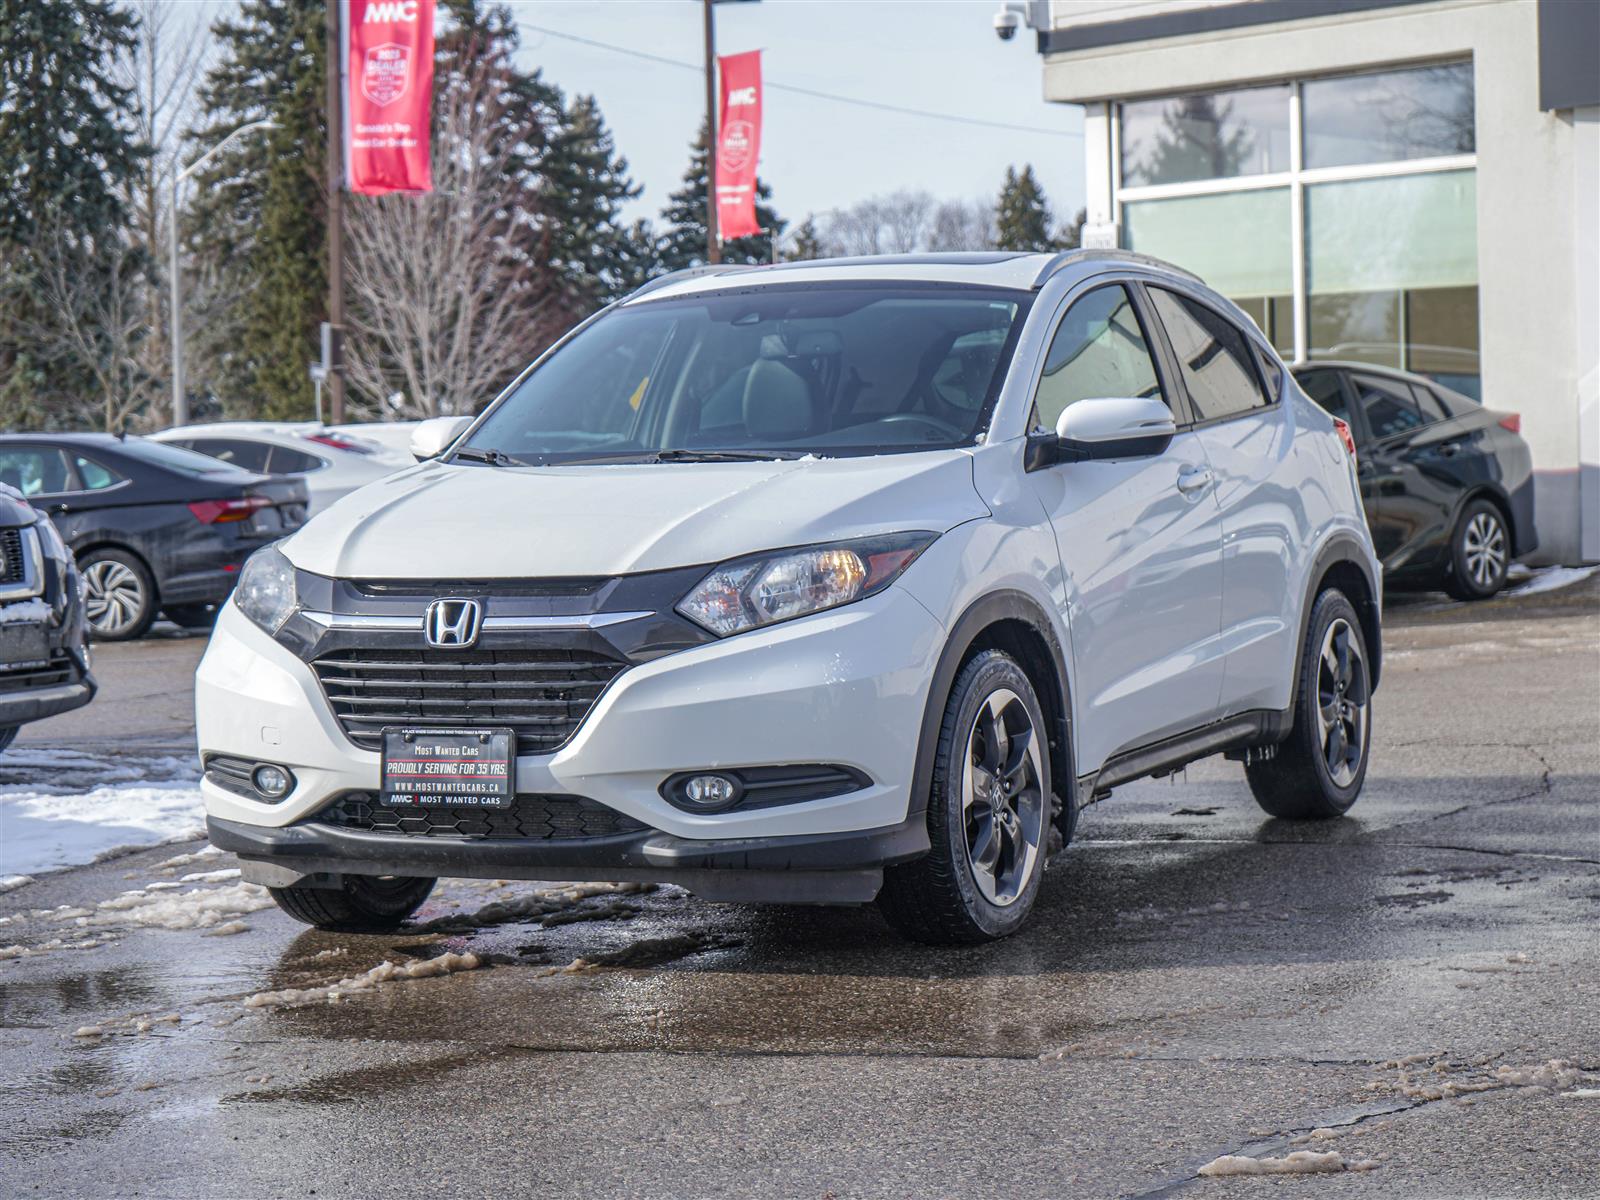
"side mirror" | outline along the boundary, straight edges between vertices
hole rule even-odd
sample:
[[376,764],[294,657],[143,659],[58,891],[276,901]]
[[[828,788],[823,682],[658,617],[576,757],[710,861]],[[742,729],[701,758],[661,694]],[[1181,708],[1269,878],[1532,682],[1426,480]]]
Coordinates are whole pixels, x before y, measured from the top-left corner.
[[1172,413],[1159,397],[1086,398],[1069,405],[1061,414],[1054,434],[1033,434],[1029,440],[1027,466],[1029,470],[1064,462],[1151,457],[1164,452],[1177,430]]
[[409,446],[411,454],[419,462],[435,458],[453,443],[470,425],[473,419],[465,416],[431,418],[420,422],[412,433]]

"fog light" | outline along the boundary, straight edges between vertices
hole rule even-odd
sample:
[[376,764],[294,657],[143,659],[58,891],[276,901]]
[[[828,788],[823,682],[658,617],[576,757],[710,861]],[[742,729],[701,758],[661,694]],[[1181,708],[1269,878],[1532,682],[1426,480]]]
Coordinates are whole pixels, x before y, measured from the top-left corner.
[[252,787],[265,798],[275,801],[283,799],[294,787],[294,778],[286,769],[270,764],[263,764],[256,767],[251,776]]
[[691,776],[683,783],[683,796],[692,805],[707,808],[719,808],[732,803],[738,795],[738,785],[731,779],[720,775],[707,774]]

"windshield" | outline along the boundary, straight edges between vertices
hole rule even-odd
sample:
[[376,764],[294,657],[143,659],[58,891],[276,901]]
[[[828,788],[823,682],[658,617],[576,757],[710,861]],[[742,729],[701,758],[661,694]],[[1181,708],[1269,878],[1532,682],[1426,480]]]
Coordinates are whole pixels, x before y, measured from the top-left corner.
[[969,445],[984,426],[1031,296],[1004,289],[843,284],[820,287],[764,287],[736,292],[645,302],[611,311],[558,350],[495,407],[464,446],[529,463],[691,460],[700,455],[791,457],[877,454]]

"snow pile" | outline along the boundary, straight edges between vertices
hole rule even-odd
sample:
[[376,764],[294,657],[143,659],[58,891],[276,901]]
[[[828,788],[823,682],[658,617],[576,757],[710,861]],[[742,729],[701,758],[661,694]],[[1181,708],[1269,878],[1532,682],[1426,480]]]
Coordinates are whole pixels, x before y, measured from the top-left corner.
[[73,949],[90,949],[107,944],[115,939],[104,937],[99,938],[90,937],[74,941],[59,938],[54,938],[34,946],[12,945],[0,947],[0,961],[5,961],[39,956],[60,950]]
[[1506,594],[1512,596],[1524,596],[1556,590],[1578,583],[1592,576],[1600,567],[1553,567],[1533,572],[1529,580],[1509,589]]
[[35,598],[30,600],[7,604],[0,607],[0,625],[23,623],[47,623],[51,621],[53,614],[49,605],[43,599]]
[[437,957],[398,964],[386,960],[365,973],[319,987],[262,992],[246,997],[243,1002],[245,1008],[293,1008],[322,1003],[338,1003],[348,995],[372,990],[385,983],[441,976],[476,969],[482,965],[482,960],[473,953],[458,954],[447,952]]
[[101,785],[81,794],[61,795],[35,791],[7,791],[0,795],[0,876],[16,876],[91,862],[107,851],[131,845],[147,845],[184,837],[200,837],[203,832],[203,811],[198,787],[193,781],[174,781],[153,784]]
[[1583,1079],[1585,1074],[1582,1068],[1566,1060],[1551,1059],[1541,1064],[1523,1067],[1500,1066],[1495,1073],[1495,1078],[1504,1086],[1531,1087],[1562,1091],[1573,1087]]
[[0,894],[4,894],[36,881],[31,876],[18,874],[0,878]]
[[133,926],[176,930],[209,929],[223,925],[249,913],[271,907],[273,902],[266,888],[253,884],[241,882],[231,886],[212,888],[195,888],[181,893],[169,890],[135,889],[98,904],[92,916],[74,918],[76,924],[99,926]]
[[1600,1099],[1600,1088],[1581,1088],[1563,1093],[1563,1098],[1584,1099]]
[[156,864],[153,869],[157,871],[172,871],[180,867],[187,866],[219,856],[222,852],[215,847],[209,845],[193,853],[179,854]]
[[1470,1062],[1453,1061],[1444,1051],[1430,1054],[1416,1054],[1388,1061],[1382,1065],[1399,1073],[1393,1082],[1375,1081],[1367,1085],[1368,1090],[1397,1092],[1409,1100],[1438,1101],[1512,1088],[1530,1088],[1559,1092],[1574,1088],[1592,1074],[1575,1063],[1562,1059],[1550,1059],[1545,1062],[1522,1066],[1502,1065],[1490,1071],[1485,1056]]
[[1282,1158],[1253,1158],[1235,1155],[1222,1155],[1198,1169],[1197,1175],[1208,1177],[1279,1174],[1315,1174],[1373,1170],[1380,1164],[1368,1159],[1349,1164],[1337,1150],[1321,1153],[1310,1151],[1295,1151]]

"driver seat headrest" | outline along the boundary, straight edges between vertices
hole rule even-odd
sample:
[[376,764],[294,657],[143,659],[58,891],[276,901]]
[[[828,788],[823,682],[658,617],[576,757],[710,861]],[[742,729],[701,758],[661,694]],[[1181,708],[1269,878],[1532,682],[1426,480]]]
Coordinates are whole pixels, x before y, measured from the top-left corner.
[[763,356],[753,363],[747,374],[743,397],[743,418],[747,435],[753,438],[791,438],[811,433],[815,418],[815,404],[810,385],[805,378],[781,361]]

